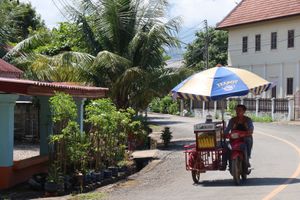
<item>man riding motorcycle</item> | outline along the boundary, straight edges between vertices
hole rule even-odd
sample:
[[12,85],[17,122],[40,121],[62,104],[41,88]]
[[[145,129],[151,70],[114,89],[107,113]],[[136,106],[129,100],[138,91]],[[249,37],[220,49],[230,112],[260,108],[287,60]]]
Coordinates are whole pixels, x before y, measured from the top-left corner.
[[[224,131],[224,135],[231,133],[235,131],[244,131],[248,134],[245,138],[244,136],[244,141],[246,145],[245,151],[246,153],[246,158],[248,165],[249,168],[250,166],[249,158],[251,157],[251,152],[253,144],[253,136],[252,136],[254,128],[252,120],[248,117],[244,115],[247,109],[245,105],[240,104],[236,106],[236,116],[230,119],[226,128]],[[223,167],[226,168],[227,161],[229,158],[229,151],[230,153],[229,149],[225,154],[223,160]]]

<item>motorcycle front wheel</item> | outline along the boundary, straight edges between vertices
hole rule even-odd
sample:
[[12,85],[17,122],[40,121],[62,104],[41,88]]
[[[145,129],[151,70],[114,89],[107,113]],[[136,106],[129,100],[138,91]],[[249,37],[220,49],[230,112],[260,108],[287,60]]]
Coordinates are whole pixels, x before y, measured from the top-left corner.
[[240,180],[241,174],[241,162],[239,158],[235,158],[237,159],[232,160],[231,164],[233,165],[231,167],[233,179],[236,185],[240,185],[241,178]]
[[191,172],[192,174],[192,178],[195,184],[198,184],[200,180],[200,172],[196,170],[192,170]]

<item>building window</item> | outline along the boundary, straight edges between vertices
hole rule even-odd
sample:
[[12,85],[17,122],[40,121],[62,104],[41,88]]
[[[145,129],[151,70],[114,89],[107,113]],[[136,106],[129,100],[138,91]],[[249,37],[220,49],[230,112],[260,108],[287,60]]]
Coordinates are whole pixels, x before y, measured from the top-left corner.
[[255,35],[255,51],[261,51],[261,36],[262,35],[259,34]]
[[248,37],[246,36],[242,38],[242,52],[244,53],[248,51]]
[[288,30],[288,48],[290,48],[294,47],[294,38],[295,34],[294,36],[294,30]]
[[293,95],[293,78],[287,78],[287,95]]
[[275,85],[272,89],[271,93],[271,97],[274,98],[276,98],[276,90],[277,90]]
[[271,35],[271,49],[277,49],[277,32],[272,32]]

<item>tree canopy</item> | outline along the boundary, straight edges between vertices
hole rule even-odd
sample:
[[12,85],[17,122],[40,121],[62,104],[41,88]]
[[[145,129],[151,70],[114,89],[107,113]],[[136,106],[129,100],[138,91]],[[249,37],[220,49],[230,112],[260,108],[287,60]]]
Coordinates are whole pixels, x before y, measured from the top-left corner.
[[[227,63],[227,50],[228,36],[227,32],[219,30],[215,30],[212,26],[208,30],[208,40],[209,62],[209,66],[212,67],[216,66],[218,64],[226,65]],[[205,69],[206,65],[205,46],[207,35],[206,30],[202,30],[196,33],[196,38],[192,43],[187,46],[187,50],[184,56],[185,63],[187,67],[193,68],[196,70],[201,70]]]
[[2,57],[7,50],[7,45],[14,43],[20,42],[28,37],[31,31],[37,30],[41,28],[45,28],[44,22],[42,21],[40,17],[36,12],[32,5],[28,3],[21,3],[16,0],[0,0],[0,14],[1,18],[0,23],[0,57]]
[[153,97],[169,91],[175,84],[181,74],[164,68],[165,62],[165,47],[174,47],[179,45],[176,35],[179,28],[180,19],[176,18],[166,21],[165,14],[168,5],[166,1],[158,0],[149,1],[143,0],[81,0],[65,8],[65,15],[71,20],[67,23],[62,23],[59,28],[51,31],[42,31],[21,42],[10,52],[8,56],[19,55],[14,61],[19,62],[27,68],[27,76],[38,80],[53,81],[68,81],[81,82],[110,88],[110,96],[119,108],[132,107],[136,109],[145,109]]

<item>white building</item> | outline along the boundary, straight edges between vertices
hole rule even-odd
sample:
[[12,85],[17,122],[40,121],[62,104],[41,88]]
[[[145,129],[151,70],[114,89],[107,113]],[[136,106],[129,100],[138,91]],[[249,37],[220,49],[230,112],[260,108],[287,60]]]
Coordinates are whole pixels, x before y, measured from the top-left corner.
[[300,0],[242,0],[217,26],[218,29],[227,30],[229,34],[228,49],[228,66],[243,68],[253,72],[270,81],[277,83],[275,88],[263,96],[268,98],[272,97],[285,98],[293,95],[300,90]]

